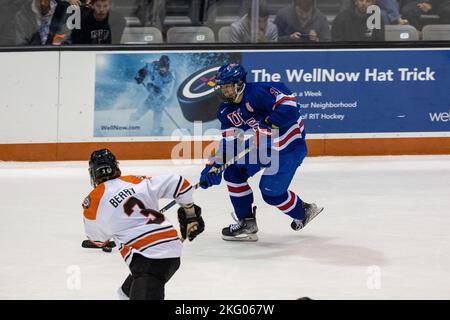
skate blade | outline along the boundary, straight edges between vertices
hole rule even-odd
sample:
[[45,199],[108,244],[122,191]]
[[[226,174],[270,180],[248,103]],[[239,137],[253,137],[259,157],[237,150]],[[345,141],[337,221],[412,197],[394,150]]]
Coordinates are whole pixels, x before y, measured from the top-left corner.
[[311,217],[307,223],[306,222],[303,228],[308,224],[321,213],[324,209],[324,207],[319,207],[317,211],[316,210],[316,214]]
[[240,242],[247,241],[253,241],[253,242],[258,240],[258,238],[257,234],[241,234],[243,235],[233,236],[226,236],[222,235],[222,239],[226,241],[242,241]]

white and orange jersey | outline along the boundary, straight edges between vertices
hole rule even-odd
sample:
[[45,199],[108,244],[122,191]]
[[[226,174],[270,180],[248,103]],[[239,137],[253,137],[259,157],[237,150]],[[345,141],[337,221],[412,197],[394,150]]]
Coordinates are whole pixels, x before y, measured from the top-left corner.
[[99,246],[113,238],[119,246],[119,250],[128,265],[131,261],[133,253],[137,252],[147,257],[156,259],[180,257],[182,245],[177,231],[169,220],[162,214],[151,214],[141,211],[145,209],[152,209],[159,212],[158,200],[162,198],[174,199],[180,204],[188,204],[193,203],[193,188],[187,180],[177,175],[161,175],[154,177],[124,176],[99,184],[83,201],[85,230],[88,238]]

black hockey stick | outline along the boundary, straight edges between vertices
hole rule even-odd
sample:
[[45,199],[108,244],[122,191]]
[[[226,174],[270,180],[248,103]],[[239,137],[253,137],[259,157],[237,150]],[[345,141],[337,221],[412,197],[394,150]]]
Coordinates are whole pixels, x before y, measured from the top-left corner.
[[98,249],[102,249],[102,251],[107,252],[111,252],[112,250],[112,248],[116,247],[116,245],[114,241],[112,241],[108,242],[105,246],[98,246],[93,242],[89,240],[84,240],[81,245],[83,248]]
[[[183,130],[182,129],[179,125],[173,118],[165,108],[164,107],[163,111],[166,116],[172,121],[179,130]],[[147,89],[146,85],[144,83],[140,83],[146,88]],[[149,84],[154,87],[156,87],[152,84]]]

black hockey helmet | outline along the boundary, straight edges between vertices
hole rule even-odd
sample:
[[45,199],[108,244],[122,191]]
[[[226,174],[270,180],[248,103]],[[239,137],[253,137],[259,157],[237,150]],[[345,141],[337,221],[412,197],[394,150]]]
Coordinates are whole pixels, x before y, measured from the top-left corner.
[[160,75],[164,76],[168,73],[170,66],[170,60],[168,56],[166,55],[162,55],[159,60],[158,65],[158,70],[160,74]]
[[162,55],[159,60],[159,66],[162,67],[166,67],[168,70],[170,66],[170,60],[168,56],[166,55]]
[[110,150],[106,149],[100,149],[102,150],[97,150],[92,153],[89,162],[89,172],[91,181],[91,185],[95,187],[101,183],[118,177],[122,174],[118,166],[118,162],[114,154]]

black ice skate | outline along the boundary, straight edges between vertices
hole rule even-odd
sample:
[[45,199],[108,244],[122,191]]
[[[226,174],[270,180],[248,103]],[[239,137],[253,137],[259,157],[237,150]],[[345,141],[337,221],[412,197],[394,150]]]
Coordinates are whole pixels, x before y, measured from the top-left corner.
[[257,206],[253,207],[253,211],[251,216],[240,220],[236,220],[237,222],[236,224],[232,224],[228,227],[222,229],[222,239],[229,241],[257,241],[258,237],[257,235],[258,229],[256,221],[256,207]]
[[294,219],[291,224],[291,228],[296,231],[297,231],[303,228],[312,220],[319,214],[323,211],[324,207],[319,207],[314,203],[310,204],[303,202],[302,205],[305,210],[305,216],[304,220]]

